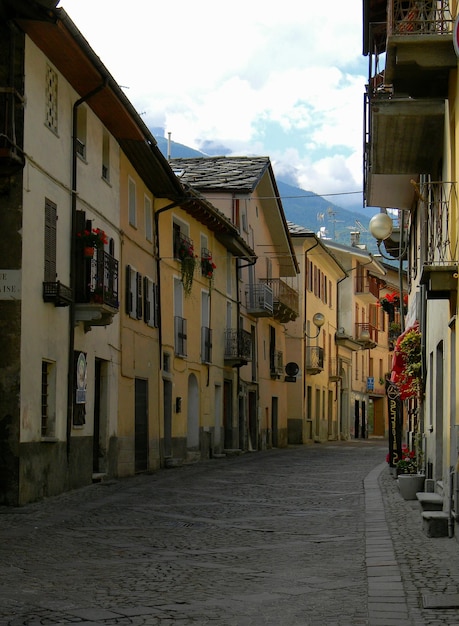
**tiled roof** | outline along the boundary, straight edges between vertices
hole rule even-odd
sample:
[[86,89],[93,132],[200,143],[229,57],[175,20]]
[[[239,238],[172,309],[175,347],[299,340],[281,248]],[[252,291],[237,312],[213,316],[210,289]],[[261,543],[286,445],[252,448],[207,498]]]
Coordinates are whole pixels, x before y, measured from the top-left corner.
[[216,157],[177,158],[169,160],[171,167],[181,181],[197,189],[230,191],[250,193],[254,190],[270,163],[269,157],[233,157],[220,156]]
[[287,220],[287,223],[289,231],[291,235],[307,235],[314,234],[312,230],[302,226],[296,224],[292,222]]

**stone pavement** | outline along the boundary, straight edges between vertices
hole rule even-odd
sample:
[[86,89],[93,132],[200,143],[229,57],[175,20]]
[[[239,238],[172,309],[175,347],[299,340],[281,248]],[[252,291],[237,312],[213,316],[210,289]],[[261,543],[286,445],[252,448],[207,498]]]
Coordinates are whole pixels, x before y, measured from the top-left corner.
[[408,624],[414,626],[459,625],[459,608],[425,608],[425,596],[443,599],[459,592],[459,545],[454,538],[428,539],[423,533],[418,503],[403,501],[384,461],[387,447],[384,441],[368,440],[299,446],[208,461],[126,479],[97,484],[17,509],[0,508],[0,625],[161,626],[215,625],[224,626],[385,626]]

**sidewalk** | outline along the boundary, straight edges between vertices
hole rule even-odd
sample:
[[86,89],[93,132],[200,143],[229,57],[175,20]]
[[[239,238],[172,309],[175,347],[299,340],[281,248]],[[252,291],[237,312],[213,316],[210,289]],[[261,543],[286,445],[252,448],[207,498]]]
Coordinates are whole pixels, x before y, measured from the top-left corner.
[[[368,474],[365,483],[367,510],[367,560],[369,587],[369,604],[370,626],[388,626],[402,623],[395,614],[399,609],[405,617],[408,610],[409,620],[402,622],[416,626],[459,626],[459,544],[456,538],[429,538],[423,533],[420,506],[417,501],[405,501],[399,494],[396,480],[390,475],[387,464],[383,464]],[[379,522],[386,538],[381,554],[387,559],[387,565],[377,572],[373,572],[369,564],[369,550],[373,550],[377,544],[372,529],[373,524],[372,510],[378,510],[377,491],[381,494],[384,506],[384,520],[379,506]],[[383,587],[377,592],[378,575],[384,576],[384,570],[387,570],[387,595]],[[404,599],[392,594],[399,576],[403,584]],[[378,483],[378,489],[374,489],[376,479]],[[428,604],[437,608],[424,608]],[[379,621],[384,614],[385,621]]]

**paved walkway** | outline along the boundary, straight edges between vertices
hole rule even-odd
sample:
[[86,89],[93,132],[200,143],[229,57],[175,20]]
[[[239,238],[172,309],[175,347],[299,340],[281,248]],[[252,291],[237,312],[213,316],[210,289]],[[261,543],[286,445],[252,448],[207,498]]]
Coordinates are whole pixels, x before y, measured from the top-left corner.
[[428,539],[422,532],[418,503],[403,501],[385,463],[386,443],[370,440],[303,446],[220,459],[88,487],[18,509],[0,508],[0,626],[70,625],[89,626],[129,625],[136,626],[389,626],[393,624],[417,626],[459,625],[459,608],[425,609],[425,594],[451,598],[459,589],[459,545],[455,539]]

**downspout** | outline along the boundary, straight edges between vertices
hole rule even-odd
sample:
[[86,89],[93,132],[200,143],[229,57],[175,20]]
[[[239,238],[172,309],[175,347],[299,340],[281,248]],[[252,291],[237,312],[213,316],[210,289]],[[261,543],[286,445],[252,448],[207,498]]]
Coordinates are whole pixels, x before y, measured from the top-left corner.
[[[239,265],[239,260],[236,256],[235,272],[236,282],[236,288],[237,300],[236,302],[237,318],[236,324],[237,340],[239,343],[240,329],[240,320],[241,302],[239,290],[239,272],[241,269],[255,265],[257,261],[257,258],[248,263],[244,265]],[[236,368],[237,370],[237,407],[238,429],[239,430],[240,422],[240,403],[239,398],[241,377],[240,374],[240,365]],[[241,441],[241,433],[239,432],[239,444]],[[259,398],[257,396],[257,408]],[[258,414],[256,417],[258,421]],[[257,433],[258,431],[258,424],[257,426]]]
[[76,262],[76,228],[77,184],[77,113],[79,106],[88,100],[106,87],[109,79],[105,79],[103,83],[75,102],[73,106],[72,119],[72,161],[71,184],[71,230],[70,253],[70,273],[69,277],[70,285],[73,294],[69,308],[69,331],[68,354],[67,410],[66,441],[67,462],[69,463],[70,455],[70,443],[74,404],[73,400],[74,396],[74,376],[75,372],[74,361],[74,354],[75,334],[74,336],[76,303],[75,304]]

